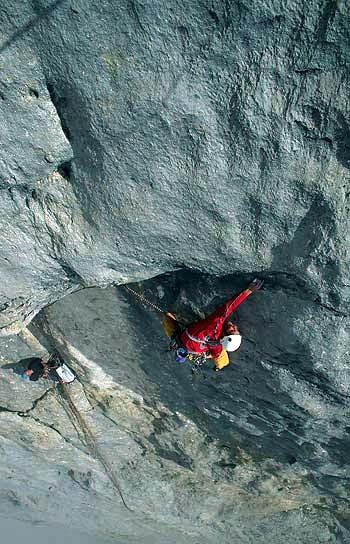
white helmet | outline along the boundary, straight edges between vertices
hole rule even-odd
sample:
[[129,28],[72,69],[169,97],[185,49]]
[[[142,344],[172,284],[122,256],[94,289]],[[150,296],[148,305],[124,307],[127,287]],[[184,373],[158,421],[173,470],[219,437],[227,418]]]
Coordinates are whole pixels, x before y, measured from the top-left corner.
[[241,335],[228,335],[223,337],[220,341],[222,345],[223,349],[224,349],[229,352],[235,351],[236,350],[240,347],[242,338]]

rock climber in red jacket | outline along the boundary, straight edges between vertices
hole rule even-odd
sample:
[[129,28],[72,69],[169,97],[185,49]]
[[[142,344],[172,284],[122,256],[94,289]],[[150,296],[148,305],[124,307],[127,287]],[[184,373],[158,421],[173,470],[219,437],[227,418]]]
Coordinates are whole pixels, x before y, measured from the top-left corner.
[[175,317],[172,313],[167,313],[163,319],[163,326],[167,335],[172,338],[176,337],[178,345],[176,353],[176,361],[183,362],[195,355],[205,354],[207,358],[212,358],[215,363],[215,370],[220,370],[229,364],[229,357],[227,352],[234,351],[238,349],[241,343],[241,335],[236,325],[227,320],[229,316],[252,292],[260,289],[263,285],[263,281],[255,278],[246,289],[239,294],[229,299],[215,311],[204,319],[191,324],[181,332]]

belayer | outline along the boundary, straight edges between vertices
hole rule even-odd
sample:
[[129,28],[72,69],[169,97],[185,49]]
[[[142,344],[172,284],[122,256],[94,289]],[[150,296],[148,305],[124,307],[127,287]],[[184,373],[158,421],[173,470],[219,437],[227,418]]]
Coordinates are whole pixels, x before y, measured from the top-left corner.
[[179,363],[183,363],[188,360],[193,362],[193,372],[203,364],[206,358],[210,358],[214,360],[215,366],[215,370],[220,370],[230,364],[228,353],[236,350],[240,347],[242,338],[236,325],[227,319],[230,315],[252,292],[261,289],[264,281],[255,278],[244,291],[228,300],[221,306],[207,317],[199,321],[192,323],[185,328],[180,325],[173,314],[169,313],[165,314],[162,321],[163,327],[167,335],[172,341],[171,345],[175,350],[175,358]]
[[54,381],[58,381],[62,384],[66,383],[70,383],[75,380],[75,376],[71,370],[60,359],[56,354],[52,354],[46,363],[45,360],[38,357],[27,359],[27,369],[22,373],[22,377],[24,380],[37,381],[43,378],[50,378]]

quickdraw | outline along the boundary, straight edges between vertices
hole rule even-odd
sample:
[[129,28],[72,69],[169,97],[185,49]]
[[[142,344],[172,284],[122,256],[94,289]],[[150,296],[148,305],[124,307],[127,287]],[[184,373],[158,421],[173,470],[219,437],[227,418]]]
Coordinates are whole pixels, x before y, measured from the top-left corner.
[[195,374],[201,371],[202,367],[206,361],[207,357],[206,358],[206,353],[203,353],[199,354],[189,354],[188,359],[190,361],[193,363],[191,370],[192,374]]

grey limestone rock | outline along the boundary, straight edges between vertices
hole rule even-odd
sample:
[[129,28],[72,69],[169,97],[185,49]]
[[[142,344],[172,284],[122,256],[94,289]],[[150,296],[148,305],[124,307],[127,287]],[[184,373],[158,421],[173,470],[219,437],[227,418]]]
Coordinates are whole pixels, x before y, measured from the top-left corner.
[[[8,85],[9,95],[0,104],[3,117],[15,122],[3,134],[6,163],[4,177],[11,180],[11,190],[3,186],[3,229],[9,228],[9,241],[24,250],[28,261],[22,262],[23,251],[2,267],[3,281],[20,295],[3,293],[3,325],[24,318],[77,285],[100,285],[142,279],[183,267],[222,275],[238,271],[276,271],[289,273],[319,295],[322,302],[346,313],[349,299],[349,192],[348,33],[349,11],[346,2],[305,3],[300,2],[265,4],[186,2],[103,2],[35,0],[22,11],[16,1],[8,2],[1,16],[4,35],[1,53],[9,72],[17,74],[16,84]],[[57,171],[66,178],[52,189],[47,176]],[[39,222],[31,209],[39,204]],[[20,211],[20,222],[14,224],[13,215]],[[19,268],[18,273],[11,276],[9,269]],[[33,269],[37,271],[38,280],[33,282]],[[45,180],[32,192],[38,179]],[[57,191],[66,196],[57,198]]]
[[[49,524],[69,525],[102,539],[127,542],[193,542],[265,542],[267,533],[273,542],[348,542],[349,352],[349,216],[350,212],[349,5],[345,0],[269,2],[220,1],[83,0],[9,0],[0,9],[0,289],[1,371],[0,448],[2,455],[0,513],[36,522],[43,513]],[[141,282],[135,287],[163,307],[188,320],[203,316],[257,274],[265,280],[266,290],[249,299],[235,314],[246,342],[226,372],[218,376],[205,369],[197,382],[171,362],[158,320],[114,284]],[[42,352],[24,336],[13,335],[49,305],[30,327],[47,349],[56,346],[79,376],[70,393],[119,478],[135,513],[126,512],[105,470],[89,449],[84,435],[52,382],[26,384],[19,379],[19,360]]]

